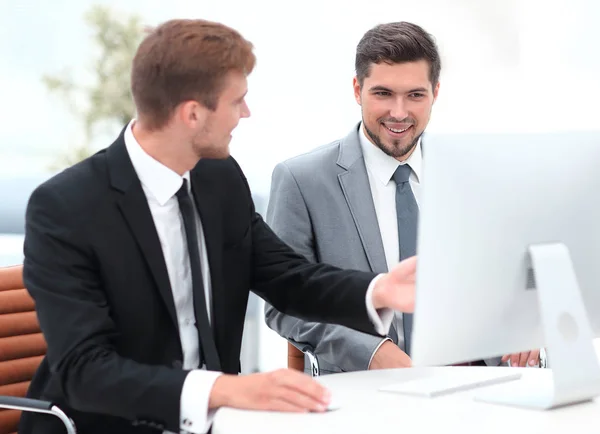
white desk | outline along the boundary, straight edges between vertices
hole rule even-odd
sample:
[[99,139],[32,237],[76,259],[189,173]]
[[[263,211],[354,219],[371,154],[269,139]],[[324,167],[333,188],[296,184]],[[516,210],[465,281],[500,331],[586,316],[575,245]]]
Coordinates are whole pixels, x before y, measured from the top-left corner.
[[505,434],[509,433],[544,434],[600,434],[600,398],[588,403],[547,411],[527,410],[472,401],[473,390],[435,398],[414,397],[378,391],[378,387],[440,370],[455,369],[483,369],[510,370],[519,369],[523,374],[523,380],[533,381],[549,374],[549,370],[531,368],[443,367],[356,372],[324,376],[319,380],[330,388],[341,408],[324,414],[289,414],[269,412],[256,412],[222,408],[216,415],[213,426],[213,434],[254,433],[307,433],[311,434],[326,433],[395,433],[416,434],[425,433],[448,434]]
[[376,371],[368,371],[322,376],[321,381],[330,388],[342,408],[323,414],[292,414],[246,411],[224,408],[217,413],[213,426],[213,434],[254,433],[328,433],[388,433],[392,432],[412,434],[424,433],[497,434],[516,433],[539,434],[569,433],[586,434],[598,434],[600,430],[600,400],[589,403],[548,411],[526,410],[476,402],[472,400],[473,390],[436,398],[413,397],[377,391],[381,386],[434,372],[438,370],[457,369],[490,369],[521,370],[524,381],[534,381],[542,375],[549,374],[549,370],[521,368],[457,367],[453,368],[422,368]]

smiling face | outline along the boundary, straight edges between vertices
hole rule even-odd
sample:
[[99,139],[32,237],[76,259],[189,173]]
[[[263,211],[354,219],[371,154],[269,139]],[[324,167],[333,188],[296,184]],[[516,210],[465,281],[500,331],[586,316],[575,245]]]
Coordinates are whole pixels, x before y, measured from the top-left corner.
[[389,64],[385,63],[372,64],[368,74],[361,85],[356,77],[354,81],[354,87],[355,99],[361,107],[364,131],[371,142],[377,146],[384,152],[400,161],[404,161],[410,156],[429,121],[433,104],[438,96],[439,82],[434,87],[430,80],[429,63],[425,60]]

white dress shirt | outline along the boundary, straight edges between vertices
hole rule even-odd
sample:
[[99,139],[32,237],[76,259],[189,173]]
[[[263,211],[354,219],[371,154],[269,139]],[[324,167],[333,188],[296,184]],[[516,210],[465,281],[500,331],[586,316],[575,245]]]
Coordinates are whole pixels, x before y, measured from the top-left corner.
[[[183,354],[183,370],[191,370],[184,383],[180,403],[180,421],[182,430],[196,434],[208,432],[213,417],[208,411],[209,396],[214,382],[220,373],[207,371],[200,367],[198,330],[195,325],[196,321],[194,309],[191,271],[185,231],[178,201],[175,195],[182,185],[184,178],[188,180],[188,188],[192,188],[188,172],[181,176],[147,154],[138,143],[132,132],[133,120],[127,127],[124,137],[125,145],[148,202],[163,252],[174,300]],[[201,268],[207,306],[210,306],[211,294],[211,280],[203,229],[197,212],[194,209],[201,257]],[[210,322],[210,308],[208,312]]]
[[[396,184],[391,178],[400,164],[408,164],[412,169],[409,179],[409,183],[413,192],[418,206],[421,192],[422,157],[421,140],[420,138],[415,149],[411,155],[405,162],[401,162],[386,154],[368,139],[361,122],[359,134],[359,138],[367,170],[369,183],[378,222],[388,270],[399,263],[399,244],[395,195],[396,191]],[[404,338],[401,314],[396,314],[394,320],[395,327],[398,334],[399,344],[403,347]],[[376,348],[375,353],[384,341]]]
[[[180,403],[180,426],[182,431],[197,434],[206,433],[212,424],[213,412],[208,411],[209,396],[213,385],[220,373],[207,371],[203,367],[199,367],[199,337],[195,322],[191,270],[185,230],[177,199],[175,195],[182,185],[184,178],[188,180],[188,185],[191,189],[189,171],[181,176],[153,158],[145,152],[133,135],[132,126],[135,121],[133,119],[127,127],[124,135],[125,145],[148,202],[163,252],[174,300],[184,360],[183,370],[191,370],[184,383]],[[393,311],[386,309],[375,311],[372,302],[372,294],[376,277],[368,288],[365,301],[369,316],[379,334],[385,335],[389,329],[393,316]],[[198,240],[200,246],[201,266],[207,307],[211,305],[211,279],[206,246],[199,214],[195,210]]]

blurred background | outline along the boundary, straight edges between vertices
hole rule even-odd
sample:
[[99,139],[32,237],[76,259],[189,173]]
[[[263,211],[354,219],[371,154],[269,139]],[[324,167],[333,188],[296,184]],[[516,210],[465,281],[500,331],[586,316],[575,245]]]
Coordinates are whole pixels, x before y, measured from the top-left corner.
[[[600,90],[600,0],[372,0],[366,3],[352,0],[306,0],[294,3],[262,0],[169,0],[0,0],[0,267],[22,262],[23,216],[29,194],[39,183],[73,163],[110,144],[134,113],[128,87],[130,61],[146,28],[172,18],[202,18],[221,22],[237,29],[254,44],[258,62],[249,82],[248,103],[253,115],[235,130],[231,153],[239,161],[250,182],[258,211],[264,214],[267,206],[271,171],[277,162],[344,136],[360,118],[360,110],[353,98],[352,85],[355,46],[363,34],[375,24],[400,20],[416,22],[436,37],[442,56],[441,88],[428,131],[439,133],[552,131],[598,129]],[[242,371],[249,372],[269,370],[286,366],[286,342],[264,326],[262,299],[250,298],[242,356]]]

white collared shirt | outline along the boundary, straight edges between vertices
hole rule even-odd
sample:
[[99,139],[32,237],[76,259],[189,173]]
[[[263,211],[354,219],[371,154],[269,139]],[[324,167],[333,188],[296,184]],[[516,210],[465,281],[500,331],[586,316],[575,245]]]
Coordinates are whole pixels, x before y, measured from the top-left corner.
[[359,135],[360,142],[365,162],[375,209],[383,243],[388,270],[399,262],[399,251],[398,232],[395,201],[396,185],[392,177],[398,166],[402,164],[408,164],[412,169],[409,182],[418,206],[421,190],[422,159],[421,144],[420,138],[412,154],[405,162],[401,162],[386,154],[368,139],[361,123]]
[[[185,230],[176,194],[183,184],[183,178],[188,180],[188,193],[191,188],[189,171],[181,176],[147,154],[137,141],[132,132],[132,126],[135,121],[131,121],[127,127],[124,136],[126,148],[147,199],[164,256],[175,306],[183,355],[183,370],[191,370],[184,383],[180,403],[180,415],[181,429],[194,434],[208,432],[213,415],[208,412],[209,397],[214,382],[220,373],[206,371],[200,366],[199,347],[199,339],[194,309],[191,270]],[[201,221],[195,209],[196,223],[201,261],[201,268],[207,306],[211,306],[211,279],[206,246]],[[210,308],[208,314],[210,322]]]
[[[412,170],[409,179],[409,183],[413,192],[418,206],[421,192],[422,156],[421,139],[418,140],[417,145],[411,155],[405,162],[401,162],[386,154],[369,140],[365,134],[362,122],[359,129],[359,138],[367,170],[369,183],[381,236],[388,270],[398,264],[400,256],[395,195],[396,191],[396,184],[391,178],[400,164],[408,164]],[[401,314],[397,314],[395,320],[396,330],[398,334],[399,346],[404,349],[404,341]],[[378,346],[374,353],[378,350]]]

